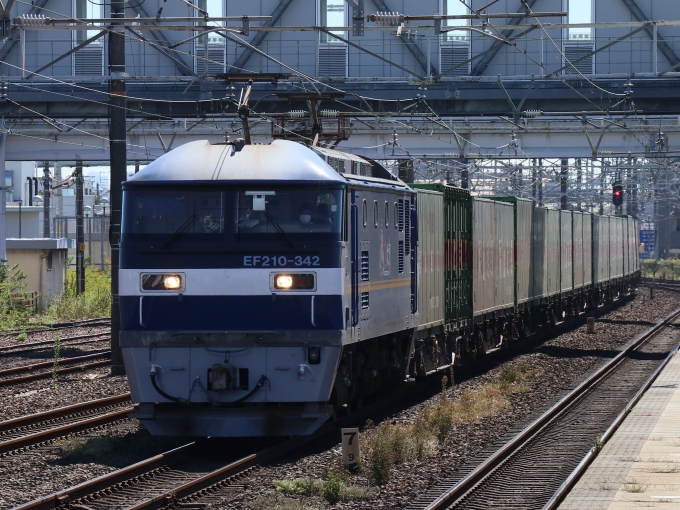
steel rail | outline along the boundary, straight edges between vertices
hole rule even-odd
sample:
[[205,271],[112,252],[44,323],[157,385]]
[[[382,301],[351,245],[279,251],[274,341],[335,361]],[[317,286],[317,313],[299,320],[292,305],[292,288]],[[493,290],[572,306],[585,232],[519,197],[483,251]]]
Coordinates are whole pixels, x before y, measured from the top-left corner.
[[[3,370],[0,370],[0,378],[14,374],[28,371],[29,372],[39,368],[52,367],[56,361],[51,360],[50,361],[40,362],[24,365]],[[59,364],[65,363],[63,364],[77,363],[81,361],[87,361],[104,357],[110,354],[110,350],[76,357],[64,358],[59,358]]]
[[139,476],[145,475],[167,464],[175,462],[188,455],[196,443],[192,442],[187,444],[115,471],[100,476],[77,485],[17,506],[12,510],[50,510],[58,507],[62,504],[88,496],[121,483],[127,482]]
[[540,432],[562,415],[589,390],[606,376],[612,372],[635,350],[666,327],[671,321],[680,315],[680,307],[631,342],[618,354],[602,366],[584,381],[492,455],[465,477],[427,506],[426,510],[437,510],[450,507],[466,495],[491,474],[502,464],[511,457]]
[[[28,447],[70,434],[93,428],[123,419],[134,409],[130,405],[122,408],[111,410],[98,416],[81,418],[77,415],[73,417],[76,421],[60,425],[56,424],[48,429],[26,434],[0,442],[0,454],[3,454]],[[0,427],[6,432],[16,428],[21,429],[28,426],[37,425],[68,416],[101,408],[106,408],[120,404],[129,400],[129,394],[81,403],[54,410],[21,417],[4,422],[0,422]]]
[[[138,502],[126,509],[140,509],[163,508],[179,499],[188,498],[214,487],[219,487],[224,481],[253,467],[271,461],[322,437],[326,436],[349,424],[361,423],[370,417],[380,413],[389,407],[424,390],[423,386],[410,386],[398,395],[365,407],[334,422],[325,424],[316,432],[309,436],[300,436],[266,449],[258,453],[248,455],[229,464],[181,485],[166,490],[161,494],[152,498]],[[73,502],[81,498],[91,497],[101,491],[109,491],[119,484],[129,487],[135,477],[147,477],[153,475],[153,471],[180,460],[180,456],[189,455],[193,442],[171,451],[164,453],[127,467],[38,499],[17,506],[12,510],[49,510],[58,508],[65,502]],[[432,379],[432,383],[439,387],[439,382]]]
[[133,409],[132,406],[117,410],[102,415],[67,424],[6,441],[0,443],[0,454],[5,453],[30,446],[73,433],[78,432],[103,425],[126,418]]
[[[32,347],[49,346],[55,345],[53,340],[46,340],[48,341],[43,341],[17,345],[5,346],[0,347],[0,352],[11,351],[17,349],[22,350],[39,350]],[[74,340],[78,340],[100,336],[110,335],[110,332],[105,332],[103,333],[97,333],[85,335],[74,336],[72,337],[60,338],[60,343],[65,341]],[[98,341],[104,341],[103,339]]]
[[43,327],[39,327],[32,329],[26,329],[4,332],[0,332],[0,336],[4,336],[17,335],[22,333],[37,332],[45,332],[76,327],[95,326],[100,325],[110,325],[103,323],[107,322],[111,323],[109,318],[96,318],[94,319],[90,319],[78,322],[58,323]]
[[101,407],[112,406],[129,401],[131,396],[129,392],[121,395],[88,401],[59,408],[43,412],[36,413],[2,421],[0,421],[0,432],[2,432],[16,428],[30,426],[45,421],[52,420],[69,415],[87,411]]
[[[127,510],[149,510],[166,508],[173,505],[177,502],[202,493],[212,487],[218,489],[225,480],[240,474],[252,467],[270,462],[320,438],[328,435],[347,425],[361,423],[370,417],[380,413],[395,404],[413,396],[424,388],[418,386],[407,388],[397,396],[392,395],[384,401],[375,403],[330,423],[324,425],[311,436],[300,436],[266,449],[261,452],[247,456],[177,487],[169,489],[154,497],[128,507]],[[439,384],[434,378],[431,382]]]
[[[301,436],[240,459],[195,479],[165,490],[160,494],[139,502],[125,508],[138,510],[164,508],[183,500],[191,500],[211,490],[217,490],[229,479],[257,465],[269,462],[309,443],[334,432],[341,427],[363,422],[406,398],[410,398],[423,390],[423,386],[406,387],[398,396],[392,395],[384,401],[365,407],[335,422],[325,424],[315,433],[310,436]],[[153,471],[179,460],[179,454],[188,455],[193,442],[171,451],[67,489],[17,506],[14,510],[27,510],[31,509],[48,510],[59,508],[61,504],[71,503],[82,498],[92,499],[99,492],[109,493],[117,484],[129,488],[136,477],[146,480],[153,475]]]
[[[55,374],[59,375],[81,371],[87,369],[96,368],[110,365],[110,359],[68,367],[63,367],[56,370],[35,373],[23,376],[9,378],[0,380],[0,387],[7,386],[54,376]],[[76,363],[104,357],[110,354],[108,350],[107,353],[102,353],[72,358],[63,358],[59,362]],[[0,375],[8,375],[7,372],[24,371],[29,371],[30,368],[50,366],[54,366],[54,361],[49,361],[26,367],[19,367],[0,372]]]

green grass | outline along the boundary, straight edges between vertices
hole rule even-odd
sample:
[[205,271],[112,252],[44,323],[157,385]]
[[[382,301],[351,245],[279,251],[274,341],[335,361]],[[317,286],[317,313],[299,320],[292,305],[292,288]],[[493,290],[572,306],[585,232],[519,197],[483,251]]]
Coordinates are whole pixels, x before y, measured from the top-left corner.
[[68,272],[66,286],[62,295],[52,303],[43,315],[53,321],[65,319],[84,319],[110,316],[111,300],[111,294],[110,290],[111,282],[110,265],[104,271],[93,267],[87,267],[85,271],[85,292],[79,297],[76,293],[76,274],[74,270]]
[[322,479],[311,476],[289,480],[277,480],[273,482],[277,492],[287,496],[322,499],[329,504],[333,505],[341,501],[349,501],[366,499],[374,496],[374,490],[369,487],[365,487],[352,484],[352,479],[350,474],[343,470],[329,470]]
[[374,428],[370,422],[361,437],[362,445],[362,472],[375,485],[383,485],[390,480],[392,467],[411,460],[425,458],[444,448],[454,426],[458,424],[472,424],[503,411],[511,404],[508,399],[510,395],[527,391],[533,381],[542,375],[541,370],[532,370],[523,362],[505,364],[499,371],[495,381],[483,385],[477,389],[463,391],[455,401],[447,390],[448,377],[443,377],[441,395],[424,406],[411,424],[385,422]]
[[28,326],[35,313],[34,309],[30,303],[31,296],[25,292],[26,280],[26,274],[16,265],[11,267],[0,264],[0,331],[8,331],[24,329]]
[[659,279],[672,280],[680,280],[680,259],[660,259],[658,260],[648,259],[641,261],[641,268],[642,276],[647,277],[655,276]]
[[[88,266],[85,271],[86,280],[84,293],[80,296],[76,295],[76,277],[75,270],[68,270],[65,288],[61,296],[52,303],[41,313],[37,313],[31,302],[31,295],[25,292],[26,280],[26,274],[17,266],[9,267],[0,265],[0,332],[43,328],[53,323],[63,320],[84,319],[110,316],[111,298],[110,286],[111,282],[110,265],[103,270]],[[27,335],[23,332],[17,336],[17,341],[24,341]]]

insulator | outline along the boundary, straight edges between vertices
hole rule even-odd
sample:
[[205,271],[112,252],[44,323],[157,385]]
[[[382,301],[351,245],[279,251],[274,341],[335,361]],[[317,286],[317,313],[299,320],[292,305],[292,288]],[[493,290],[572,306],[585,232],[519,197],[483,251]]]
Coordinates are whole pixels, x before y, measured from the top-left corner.
[[404,22],[404,15],[401,15],[397,12],[379,12],[371,17],[371,20],[376,22],[377,24],[385,26],[390,25],[396,25]]
[[15,18],[15,22],[17,25],[30,26],[43,26],[47,25],[52,22],[52,19],[43,15],[29,14],[25,14]]
[[308,112],[304,110],[292,110],[294,111],[290,111],[287,113],[288,117],[293,118],[303,118],[307,116]]
[[321,110],[320,115],[323,117],[337,117],[338,115],[338,111],[336,110]]
[[523,112],[522,111],[522,115],[527,118],[535,118],[540,116],[543,112],[539,110],[527,110]]

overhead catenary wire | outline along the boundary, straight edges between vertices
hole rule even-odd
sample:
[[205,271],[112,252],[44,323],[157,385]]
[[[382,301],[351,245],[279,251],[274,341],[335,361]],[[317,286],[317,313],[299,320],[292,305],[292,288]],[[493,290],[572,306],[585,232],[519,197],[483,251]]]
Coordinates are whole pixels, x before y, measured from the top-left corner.
[[[373,98],[369,98],[366,96],[362,96],[354,94],[352,94],[342,90],[342,89],[335,87],[331,87],[334,89],[338,91],[341,91],[348,94],[349,95],[355,95],[356,97],[363,98],[375,101],[384,102],[391,101],[395,101],[393,100],[388,100]],[[413,131],[426,136],[432,136],[432,135],[427,133],[423,133],[420,129],[412,125],[407,127],[408,129],[413,130]],[[403,99],[401,100],[395,100],[398,101],[402,102],[405,101],[414,101],[411,99]],[[361,111],[366,114],[370,113],[368,111],[359,109],[358,111]],[[95,89],[91,89],[86,87],[83,87],[83,89],[88,90],[93,90],[97,91]],[[154,45],[160,48],[162,48],[165,46],[158,45]],[[145,98],[138,98],[136,99],[143,100],[148,100]],[[196,101],[185,101],[191,103]],[[432,121],[434,119],[429,118],[428,120]],[[402,123],[401,125],[406,126],[408,125]],[[318,83],[323,83],[321,82],[317,80]],[[454,131],[454,135],[458,136],[460,135],[456,135]],[[179,102],[185,102],[183,101],[176,101]],[[451,143],[449,142],[444,142],[447,143]],[[431,108],[430,106],[430,110],[432,110]],[[439,138],[435,137],[433,138],[437,138],[437,139]],[[648,134],[647,137],[649,138]],[[441,139],[438,140],[442,141]],[[135,98],[130,98],[133,99]]]

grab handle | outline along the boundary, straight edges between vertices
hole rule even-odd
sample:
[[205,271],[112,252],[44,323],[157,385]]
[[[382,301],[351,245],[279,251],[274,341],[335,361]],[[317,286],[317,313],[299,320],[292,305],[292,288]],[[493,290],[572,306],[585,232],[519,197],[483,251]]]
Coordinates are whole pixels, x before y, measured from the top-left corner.
[[143,322],[143,300],[144,296],[140,296],[139,301],[139,325],[143,327],[147,327],[146,326]]
[[311,322],[312,326],[316,327],[315,320],[315,311],[314,307],[315,301],[315,297],[313,294],[311,297]]

